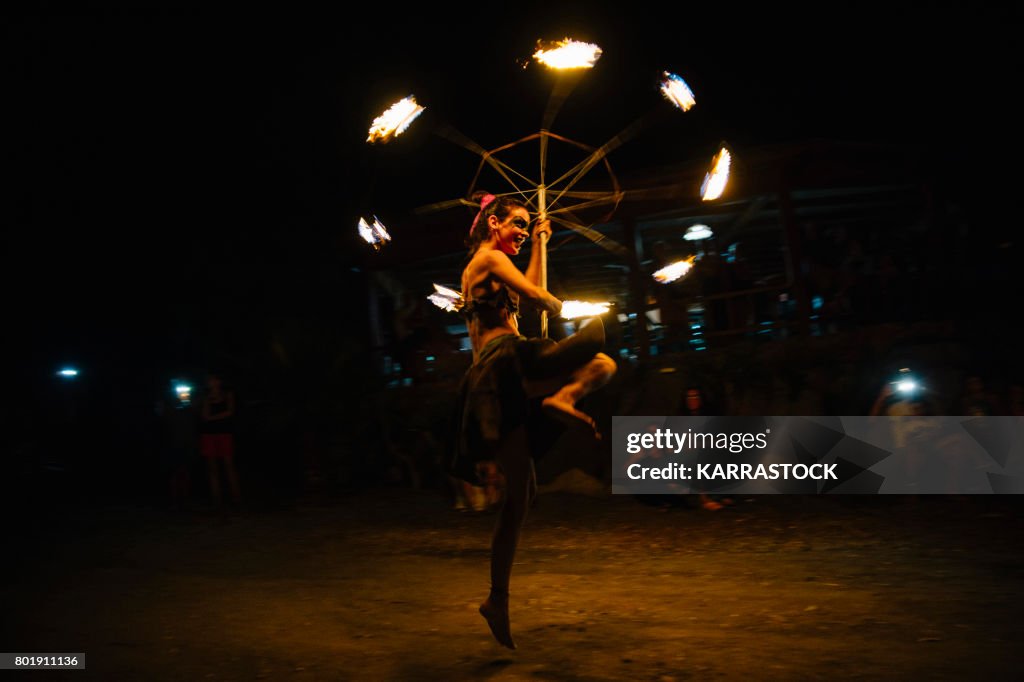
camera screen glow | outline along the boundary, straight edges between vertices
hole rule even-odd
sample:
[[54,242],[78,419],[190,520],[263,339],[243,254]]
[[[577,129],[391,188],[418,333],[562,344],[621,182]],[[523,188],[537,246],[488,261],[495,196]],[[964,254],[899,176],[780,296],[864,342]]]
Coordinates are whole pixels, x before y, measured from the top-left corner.
[[916,382],[909,380],[902,380],[897,383],[897,390],[902,392],[907,393],[914,391],[917,387]]

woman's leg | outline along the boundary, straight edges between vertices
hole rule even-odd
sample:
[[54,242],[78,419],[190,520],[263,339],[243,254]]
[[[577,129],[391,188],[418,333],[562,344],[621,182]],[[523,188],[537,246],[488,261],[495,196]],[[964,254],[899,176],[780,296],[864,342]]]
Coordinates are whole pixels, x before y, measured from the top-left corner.
[[[232,502],[236,504],[240,503],[240,491],[238,477],[233,458],[235,450],[235,443],[233,434],[227,433],[209,434],[209,451],[213,456],[211,460],[215,466],[211,473],[216,477],[219,473],[218,467],[223,467],[225,477],[227,481]],[[221,500],[220,485],[218,481],[217,486],[217,501],[219,506]],[[220,465],[216,461],[220,459]]]
[[226,475],[233,503],[238,504],[241,502],[241,497],[239,481],[237,470],[234,464],[233,457],[228,457],[223,460],[225,465]]
[[571,374],[568,382],[552,395],[542,401],[543,408],[547,414],[563,421],[574,420],[585,422],[593,429],[596,437],[600,438],[596,424],[592,418],[575,407],[576,403],[585,396],[606,384],[615,373],[617,366],[611,358],[603,353],[598,353],[591,361]]
[[216,507],[220,508],[222,501],[219,473],[219,469],[218,458],[207,456],[206,459],[211,500]]
[[503,444],[497,459],[504,473],[505,486],[504,501],[500,510],[492,542],[491,557],[491,588],[489,596],[481,605],[479,610],[486,620],[496,640],[502,645],[512,649],[517,648],[511,636],[509,616],[509,587],[511,571],[523,524],[536,489],[535,473],[524,426],[520,426],[510,433]]
[[557,343],[548,342],[523,360],[524,387],[530,397],[548,396],[542,401],[542,407],[547,414],[569,425],[587,424],[599,438],[594,419],[574,407],[576,403],[585,396],[606,384],[615,373],[617,366],[612,358],[601,352],[605,341],[604,327],[600,318],[593,318],[573,335]]

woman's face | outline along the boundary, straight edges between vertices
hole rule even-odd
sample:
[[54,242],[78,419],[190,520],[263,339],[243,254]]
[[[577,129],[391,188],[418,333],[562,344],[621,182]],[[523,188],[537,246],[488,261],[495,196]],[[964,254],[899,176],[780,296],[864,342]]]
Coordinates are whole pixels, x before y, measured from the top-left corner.
[[525,241],[529,236],[530,217],[526,209],[521,207],[515,207],[503,221],[492,215],[488,218],[491,234],[495,238],[497,248],[508,255],[517,255]]

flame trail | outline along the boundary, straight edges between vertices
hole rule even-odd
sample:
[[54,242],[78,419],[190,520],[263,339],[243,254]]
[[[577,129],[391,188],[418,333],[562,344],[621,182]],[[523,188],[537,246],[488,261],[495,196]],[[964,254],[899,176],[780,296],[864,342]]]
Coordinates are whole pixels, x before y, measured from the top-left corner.
[[675,74],[666,71],[663,75],[663,79],[661,83],[661,90],[664,96],[674,105],[682,111],[686,112],[696,104],[694,96],[690,88],[682,78]]
[[723,146],[717,154],[713,157],[711,169],[707,173],[701,186],[701,199],[705,202],[719,198],[724,191],[729,178],[731,155],[727,148]]
[[692,268],[695,257],[692,256],[687,259],[675,262],[653,273],[653,278],[658,282],[664,284],[672,282],[677,280],[689,273]]
[[367,243],[373,246],[375,250],[379,251],[383,245],[391,241],[391,237],[385,227],[376,216],[374,216],[372,226],[365,218],[360,217],[358,223],[358,233]]
[[398,101],[374,120],[369,130],[369,134],[366,141],[370,143],[381,142],[386,142],[403,133],[416,118],[424,111],[425,107],[417,104],[414,96],[411,95]]
[[565,319],[572,319],[582,317],[593,317],[608,312],[610,304],[609,302],[605,302],[563,301],[560,316]]
[[434,283],[435,292],[427,297],[430,301],[440,308],[448,312],[457,312],[463,307],[464,301],[461,293]]
[[538,41],[538,48],[532,57],[549,68],[560,69],[592,68],[603,52],[597,45],[573,40],[567,37],[560,41],[549,43]]

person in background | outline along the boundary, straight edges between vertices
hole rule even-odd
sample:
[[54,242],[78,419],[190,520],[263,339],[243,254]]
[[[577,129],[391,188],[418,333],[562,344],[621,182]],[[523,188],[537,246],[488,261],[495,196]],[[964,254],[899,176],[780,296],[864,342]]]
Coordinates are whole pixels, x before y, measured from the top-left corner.
[[167,486],[168,499],[172,508],[179,511],[184,510],[188,502],[191,488],[191,470],[198,457],[199,416],[191,399],[190,388],[173,381],[168,388],[162,392],[156,406],[156,411],[159,422],[159,451],[162,477]]
[[984,382],[978,374],[971,374],[966,377],[960,403],[960,415],[965,416],[990,416],[1003,413],[998,397],[987,389]]
[[225,387],[223,378],[220,374],[212,373],[207,378],[207,390],[202,403],[199,445],[200,453],[207,463],[210,492],[214,504],[219,510],[222,506],[222,497],[220,475],[222,468],[227,479],[232,501],[237,505],[241,500],[240,487],[234,462],[235,446],[235,427],[236,399],[233,391]]
[[[698,386],[692,385],[687,387],[685,397],[683,413],[686,416],[703,416],[708,414],[702,389]],[[733,499],[726,496],[709,494],[701,489],[698,493],[699,505],[702,509],[709,511],[717,511],[734,503]]]

